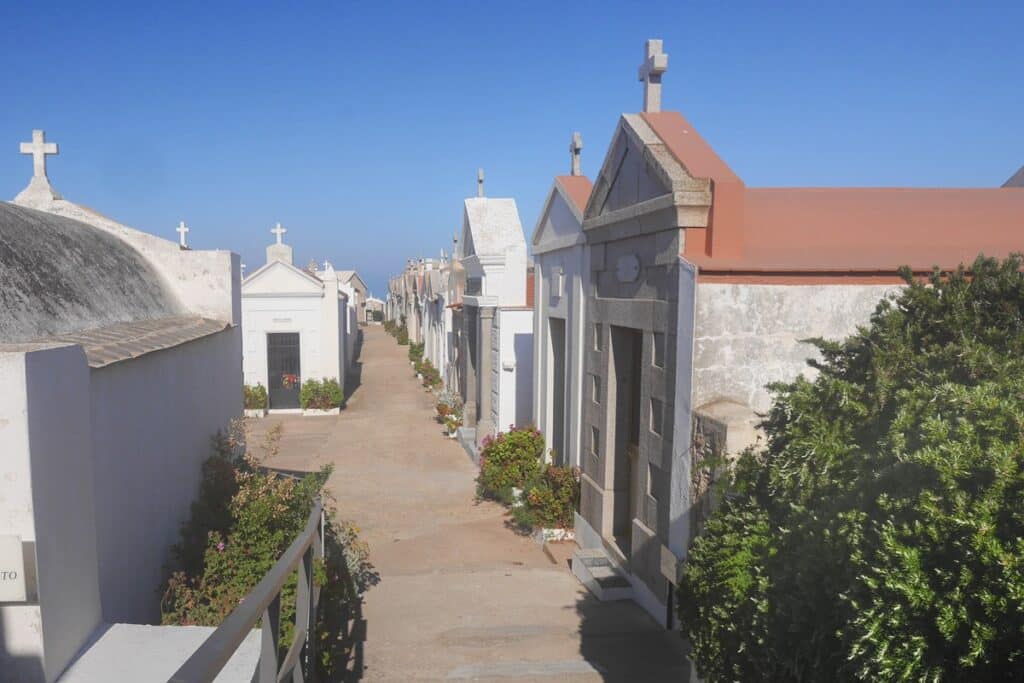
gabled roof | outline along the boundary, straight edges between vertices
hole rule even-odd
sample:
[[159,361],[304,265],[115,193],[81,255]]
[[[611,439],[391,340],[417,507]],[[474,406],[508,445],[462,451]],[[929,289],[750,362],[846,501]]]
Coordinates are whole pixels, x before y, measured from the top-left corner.
[[[562,243],[569,239],[569,231],[574,235],[582,235],[583,216],[592,188],[592,182],[584,176],[555,176],[552,187],[548,194],[531,238],[531,242],[535,248],[548,241],[553,241],[553,248],[560,248],[568,245]],[[555,231],[563,234],[545,234],[545,228],[551,221]],[[560,214],[555,208],[557,202],[563,204],[569,212],[562,210]],[[574,222],[574,225],[554,225],[553,222],[561,219],[562,223]]]
[[515,200],[510,198],[473,197],[465,200],[463,238],[462,245],[471,251],[463,252],[463,256],[503,256],[510,247],[521,246],[525,249],[525,240]]
[[354,279],[358,280],[363,289],[368,289],[366,284],[355,270],[337,270],[336,272],[340,281],[344,283],[349,283]]
[[973,261],[978,254],[1001,257],[1024,247],[1024,189],[1012,187],[976,189],[940,188],[748,188],[678,112],[642,113],[641,117],[689,176],[712,180],[712,204],[705,239],[691,239],[688,231],[684,256],[706,272],[850,272],[891,273],[904,264],[921,271],[937,266],[948,269]]
[[1024,187],[1024,165],[1017,172],[1004,183],[1002,187],[1006,188],[1011,187]]
[[[306,292],[313,294],[324,289],[324,282],[307,271],[284,261],[272,260],[261,267],[245,278],[242,283],[242,295],[251,294],[253,289],[258,289],[261,280],[265,280],[276,271],[287,273],[290,279],[296,283],[296,289],[304,287]],[[279,289],[283,293],[295,293],[296,290]]]

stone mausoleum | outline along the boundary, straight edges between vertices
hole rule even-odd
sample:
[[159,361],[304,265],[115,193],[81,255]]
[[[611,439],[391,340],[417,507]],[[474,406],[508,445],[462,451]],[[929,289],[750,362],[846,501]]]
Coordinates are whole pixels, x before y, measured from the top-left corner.
[[574,572],[600,595],[630,596],[662,622],[671,621],[674,582],[689,545],[710,510],[711,472],[703,460],[709,454],[734,453],[756,441],[758,415],[771,405],[766,385],[811,372],[805,362],[817,354],[806,338],[842,339],[866,321],[882,298],[900,286],[899,268],[906,265],[919,274],[972,262],[979,253],[1002,258],[1024,242],[1024,190],[1011,186],[987,189],[830,188],[749,188],[679,112],[661,112],[661,79],[669,64],[660,41],[648,41],[640,76],[645,88],[643,112],[621,117],[584,212],[583,229],[589,251],[590,289],[587,295],[582,430],[582,498],[575,531],[583,550],[574,562]]

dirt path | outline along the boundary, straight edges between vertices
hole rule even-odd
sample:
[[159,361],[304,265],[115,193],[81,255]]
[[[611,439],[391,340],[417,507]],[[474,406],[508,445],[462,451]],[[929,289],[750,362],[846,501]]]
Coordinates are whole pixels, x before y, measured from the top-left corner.
[[667,634],[631,603],[599,603],[575,580],[564,561],[568,549],[562,549],[557,564],[536,543],[509,530],[501,506],[474,501],[475,468],[459,445],[443,437],[440,426],[431,417],[434,403],[414,378],[405,352],[379,327],[367,327],[361,357],[360,382],[340,418],[271,417],[260,422],[261,429],[283,421],[282,449],[274,465],[304,471],[332,462],[336,468],[329,485],[338,501],[340,513],[359,524],[382,582],[367,593],[364,614],[367,627],[360,681],[452,680],[511,681],[684,681],[686,668],[679,655],[677,635]]

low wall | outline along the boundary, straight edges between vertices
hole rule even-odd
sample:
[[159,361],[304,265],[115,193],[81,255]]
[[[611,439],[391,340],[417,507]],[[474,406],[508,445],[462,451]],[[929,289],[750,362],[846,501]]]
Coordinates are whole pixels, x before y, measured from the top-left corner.
[[92,371],[90,380],[98,557],[103,619],[108,622],[155,623],[159,618],[159,590],[172,545],[178,540],[180,525],[188,516],[199,487],[201,463],[211,454],[211,437],[242,413],[240,328],[234,327],[198,340]]

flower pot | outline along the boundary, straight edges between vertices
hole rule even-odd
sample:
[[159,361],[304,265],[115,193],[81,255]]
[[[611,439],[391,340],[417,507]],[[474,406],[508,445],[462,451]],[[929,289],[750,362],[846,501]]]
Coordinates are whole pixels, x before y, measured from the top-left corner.
[[302,416],[323,416],[340,415],[340,408],[336,407],[331,409],[302,409]]

